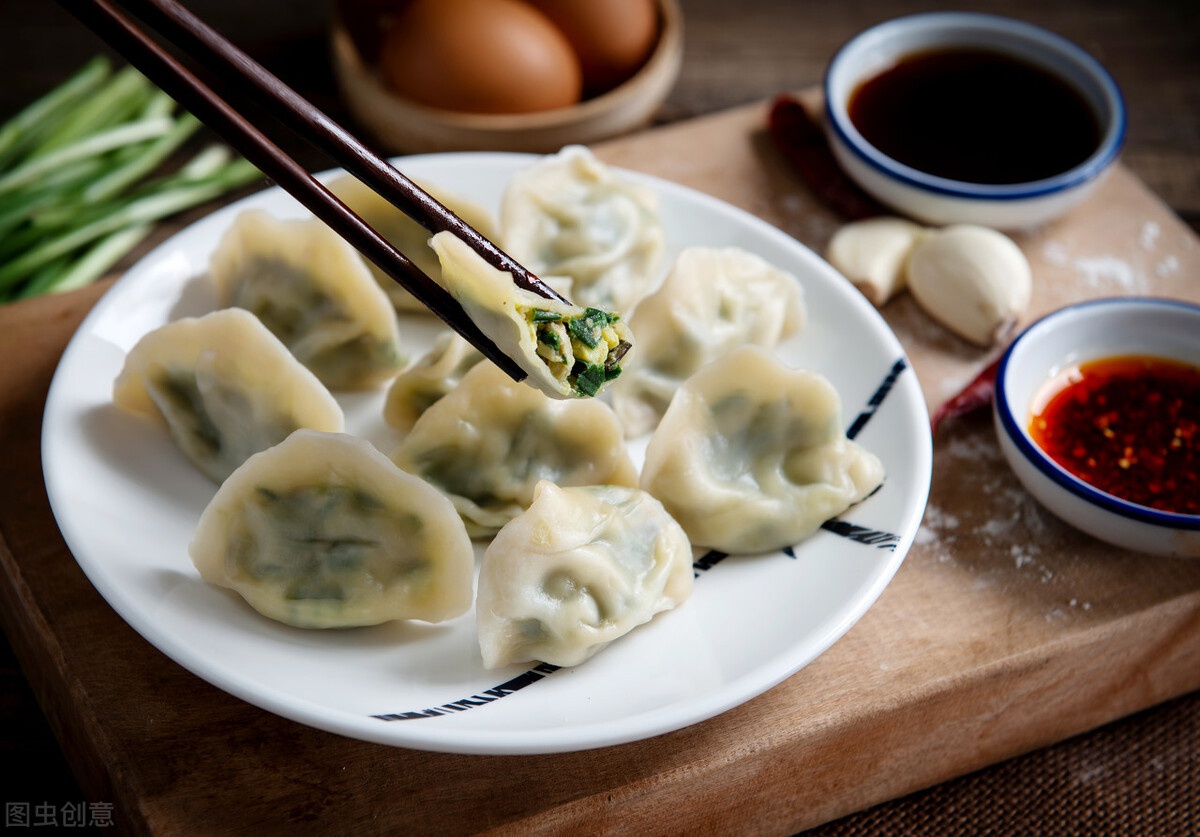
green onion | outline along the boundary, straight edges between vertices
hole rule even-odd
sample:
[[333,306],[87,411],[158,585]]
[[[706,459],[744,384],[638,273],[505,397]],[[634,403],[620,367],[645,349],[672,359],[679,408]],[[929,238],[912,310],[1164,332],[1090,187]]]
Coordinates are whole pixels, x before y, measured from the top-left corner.
[[121,125],[86,137],[68,145],[35,157],[0,177],[0,194],[4,194],[34,181],[61,166],[146,140],[160,137],[171,129],[172,123],[169,118],[160,117]]
[[201,126],[131,66],[115,71],[102,55],[88,62],[66,80],[0,125],[0,302],[83,287],[103,275],[151,233],[156,222],[262,178],[258,170],[223,146],[211,146],[198,152],[173,173],[156,176]]
[[136,154],[129,155],[124,164],[91,183],[80,195],[85,202],[95,202],[109,199],[119,194],[155,169],[200,127],[199,121],[189,114],[183,114],[167,132]]
[[93,247],[81,258],[72,262],[66,257],[60,257],[64,263],[53,262],[28,282],[16,296],[21,299],[45,293],[60,293],[84,287],[100,277],[127,253],[139,244],[152,230],[152,224],[131,225],[108,235]]
[[574,386],[577,392],[586,397],[595,396],[607,379],[604,367],[593,364],[586,364],[574,379]]
[[571,335],[589,348],[595,348],[599,343],[603,329],[615,320],[615,316],[599,309],[588,307],[582,316],[572,319],[567,324]]
[[50,131],[40,142],[36,153],[40,156],[136,118],[151,97],[154,89],[147,79],[132,67],[126,67],[113,76],[101,89],[81,102]]
[[31,272],[40,268],[62,255],[127,226],[160,220],[181,211],[211,200],[231,189],[259,176],[256,169],[245,163],[246,168],[233,169],[232,165],[213,176],[146,195],[116,208],[112,212],[33,247],[0,267],[0,291],[7,290]]
[[109,61],[101,55],[90,61],[58,87],[32,103],[6,122],[0,129],[0,167],[7,166],[8,162],[22,152],[25,147],[37,141],[48,125],[59,124],[66,114],[82,100],[104,82],[109,72]]

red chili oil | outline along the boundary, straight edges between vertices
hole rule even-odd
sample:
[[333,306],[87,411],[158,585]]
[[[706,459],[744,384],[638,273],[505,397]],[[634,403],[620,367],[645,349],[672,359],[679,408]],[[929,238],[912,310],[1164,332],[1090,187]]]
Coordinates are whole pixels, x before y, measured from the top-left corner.
[[1147,356],[1121,356],[1081,364],[1064,375],[1065,385],[1052,391],[1040,406],[1036,404],[1028,427],[1034,440],[1058,464],[1089,484],[1118,498],[1162,511],[1194,515],[1200,514],[1200,366]]

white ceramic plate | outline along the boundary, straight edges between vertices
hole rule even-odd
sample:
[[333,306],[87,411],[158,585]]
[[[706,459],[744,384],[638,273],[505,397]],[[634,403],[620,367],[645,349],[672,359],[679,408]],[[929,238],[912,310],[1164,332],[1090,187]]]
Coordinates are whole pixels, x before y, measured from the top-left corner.
[[[483,670],[472,614],[442,625],[407,623],[322,632],[290,628],[262,617],[234,595],[201,582],[186,552],[195,524],[216,489],[179,454],[164,432],[111,406],[111,387],[131,346],[145,333],[174,318],[205,313],[216,305],[205,276],[208,256],[236,213],[253,205],[286,217],[306,214],[287,194],[272,188],[213,214],[164,243],[123,276],[88,316],[68,346],[52,383],[43,428],[44,471],[50,500],[67,543],[90,580],[117,612],[156,647],[196,675],[254,705],[313,727],[383,744],[457,753],[508,754],[563,752],[640,740],[702,721],[761,694],[806,665],[848,630],[884,590],[913,541],[927,498],[932,467],[926,406],[901,347],[882,319],[844,279],[797,241],[746,213],[674,183],[628,174],[658,190],[672,254],[686,244],[729,245],[745,248],[800,277],[811,319],[803,334],[779,349],[781,357],[827,374],[843,397],[847,427],[858,425],[857,439],[880,456],[888,474],[881,490],[793,550],[755,556],[697,555],[695,596],[679,609],[659,616],[575,669],[529,665],[494,671]],[[509,176],[535,158],[513,154],[448,154],[403,158],[404,172],[494,207]],[[341,397],[349,428],[389,452],[398,439],[381,420],[383,392]],[[431,342],[435,327],[411,319],[403,324],[406,348],[415,356]],[[632,445],[639,462],[645,443]]]

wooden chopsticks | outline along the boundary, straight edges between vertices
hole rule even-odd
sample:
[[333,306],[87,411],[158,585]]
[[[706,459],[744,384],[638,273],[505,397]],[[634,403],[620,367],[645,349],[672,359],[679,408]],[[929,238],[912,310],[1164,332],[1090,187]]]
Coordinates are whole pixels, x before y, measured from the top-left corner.
[[452,231],[496,268],[512,273],[515,283],[547,298],[563,299],[540,280],[306,100],[174,0],[125,0],[124,5],[209,71],[225,92],[218,94],[152,38],[109,0],[59,0],[60,4],[100,36],[148,78],[224,138],[227,142],[483,353],[515,380],[523,380],[527,374],[482,333],[454,298],[330,192],[225,99],[252,96],[257,103],[307,141],[329,154],[333,159],[430,232]]

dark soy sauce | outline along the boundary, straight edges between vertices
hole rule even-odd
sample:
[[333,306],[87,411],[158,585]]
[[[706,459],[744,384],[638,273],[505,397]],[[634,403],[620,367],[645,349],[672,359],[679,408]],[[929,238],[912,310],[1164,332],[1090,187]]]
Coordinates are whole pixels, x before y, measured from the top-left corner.
[[1057,175],[1085,161],[1097,148],[1102,137],[1097,116],[1077,90],[1057,76],[1030,63],[985,49],[947,49],[914,54],[857,87],[848,106],[850,120],[869,143],[891,158],[920,171],[954,180],[984,184],[1024,183]]

